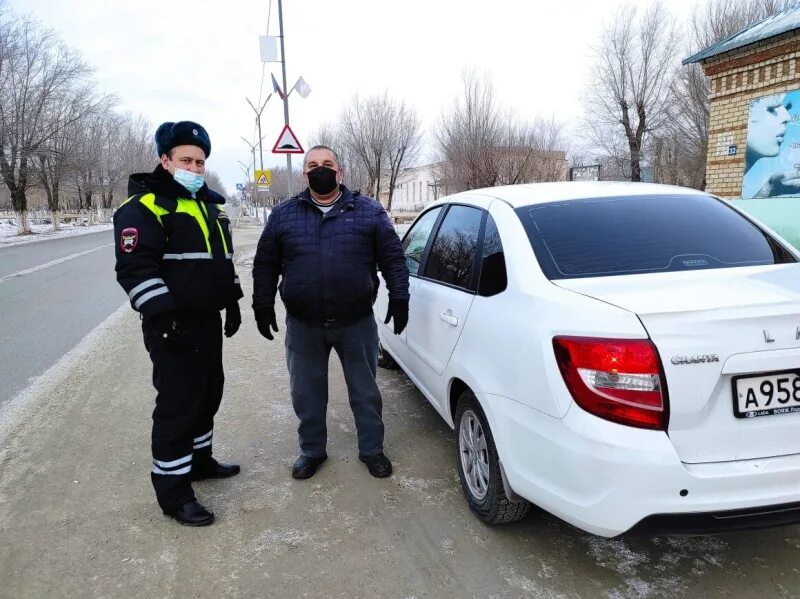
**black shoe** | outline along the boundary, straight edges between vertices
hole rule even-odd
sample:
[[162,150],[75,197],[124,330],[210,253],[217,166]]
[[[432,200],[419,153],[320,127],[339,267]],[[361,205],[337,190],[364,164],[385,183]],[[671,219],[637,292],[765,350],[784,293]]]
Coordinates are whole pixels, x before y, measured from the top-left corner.
[[327,459],[327,455],[319,457],[313,457],[301,455],[294,464],[292,468],[292,477],[296,479],[307,479],[313,476],[321,464]]
[[392,465],[388,458],[382,453],[368,456],[360,455],[359,459],[367,465],[369,472],[373,477],[380,478],[389,477],[392,473]]
[[210,458],[200,464],[194,464],[191,473],[191,481],[197,481],[207,479],[220,479],[234,476],[240,472],[240,466],[235,464],[226,464],[217,462],[214,458]]
[[164,513],[178,521],[181,525],[196,527],[207,526],[213,523],[215,518],[214,514],[208,510],[198,502],[194,500],[183,505],[174,512],[169,512],[165,511]]

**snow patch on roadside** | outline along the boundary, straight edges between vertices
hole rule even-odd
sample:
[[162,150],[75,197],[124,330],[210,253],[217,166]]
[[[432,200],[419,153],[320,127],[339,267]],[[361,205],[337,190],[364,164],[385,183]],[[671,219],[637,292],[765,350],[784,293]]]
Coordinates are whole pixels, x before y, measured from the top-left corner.
[[533,597],[537,599],[561,599],[567,596],[550,589],[541,587],[538,583],[516,572],[515,569],[509,566],[500,567],[500,572],[508,585],[524,592],[526,597]]
[[113,224],[103,224],[87,226],[68,224],[62,224],[62,228],[58,231],[54,231],[51,224],[35,225],[30,225],[34,234],[28,235],[17,235],[17,224],[10,224],[7,220],[0,221],[0,247],[6,247],[53,239],[58,239],[66,237],[72,237],[112,230]]
[[606,595],[609,599],[625,599],[630,598],[645,599],[664,596],[679,596],[688,592],[687,581],[678,573],[689,564],[693,576],[701,576],[707,573],[709,567],[720,568],[725,561],[724,555],[727,545],[724,540],[712,536],[687,538],[665,537],[655,537],[651,549],[637,550],[635,544],[623,539],[605,539],[598,537],[586,537],[587,553],[597,565],[615,572],[622,577],[624,586],[613,589]]
[[316,536],[307,531],[297,529],[289,528],[280,530],[267,530],[263,532],[253,544],[253,548],[257,554],[269,553],[276,556],[284,555],[290,552],[297,552],[302,554],[304,548],[313,542],[316,547],[326,548],[328,543],[316,543]]

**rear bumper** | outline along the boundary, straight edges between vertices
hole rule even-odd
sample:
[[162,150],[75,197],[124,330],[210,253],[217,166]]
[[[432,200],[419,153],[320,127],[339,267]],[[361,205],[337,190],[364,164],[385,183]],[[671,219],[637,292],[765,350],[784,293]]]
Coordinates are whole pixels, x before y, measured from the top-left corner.
[[652,534],[714,534],[722,532],[746,530],[782,526],[800,523],[800,501],[796,503],[736,510],[700,513],[676,514],[661,514],[649,516],[634,526],[630,532]]
[[563,419],[552,418],[509,399],[490,395],[480,395],[480,399],[485,408],[509,483],[515,493],[570,523],[595,534],[610,537],[619,535],[641,524],[641,529],[678,532],[709,533],[732,529],[795,523],[800,520],[800,454],[775,458],[706,464],[683,464],[677,455],[666,433],[621,426],[595,417],[573,405]]

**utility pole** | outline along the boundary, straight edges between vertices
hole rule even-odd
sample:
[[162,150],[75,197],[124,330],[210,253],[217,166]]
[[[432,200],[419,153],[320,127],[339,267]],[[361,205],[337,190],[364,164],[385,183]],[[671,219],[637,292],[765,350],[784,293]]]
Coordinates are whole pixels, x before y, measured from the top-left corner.
[[[284,113],[285,125],[289,125],[288,94],[286,66],[286,62],[282,10],[282,0],[278,0],[279,24],[279,32],[281,51],[282,74],[284,98],[283,97],[284,109]],[[288,193],[290,197],[293,195],[292,184],[292,167],[291,154],[287,153],[286,157],[287,163],[287,179]]]

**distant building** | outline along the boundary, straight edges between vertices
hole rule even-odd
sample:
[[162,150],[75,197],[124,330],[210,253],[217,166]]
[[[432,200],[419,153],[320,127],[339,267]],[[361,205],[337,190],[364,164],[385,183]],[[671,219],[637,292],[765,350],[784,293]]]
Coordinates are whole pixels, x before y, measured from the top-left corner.
[[[392,212],[418,212],[431,203],[449,194],[468,189],[469,185],[459,179],[456,173],[459,169],[450,167],[450,163],[437,162],[425,165],[403,169],[398,176],[392,199]],[[498,185],[503,185],[544,181],[558,181],[566,179],[568,170],[565,152],[560,150],[541,150],[517,147],[496,149]],[[388,206],[389,188],[388,176],[383,174],[379,199],[384,206]]]
[[791,174],[800,176],[800,58],[800,5],[795,5],[720,41],[684,60],[684,64],[700,63],[711,81],[710,116],[706,179],[708,191],[726,198],[800,196],[800,185],[791,184]]
[[[439,163],[430,164],[402,169],[397,178],[392,199],[392,210],[398,212],[418,212],[430,203],[447,194],[446,187],[443,182]],[[388,176],[384,176],[379,197],[381,202],[384,206],[388,206],[389,190]]]

